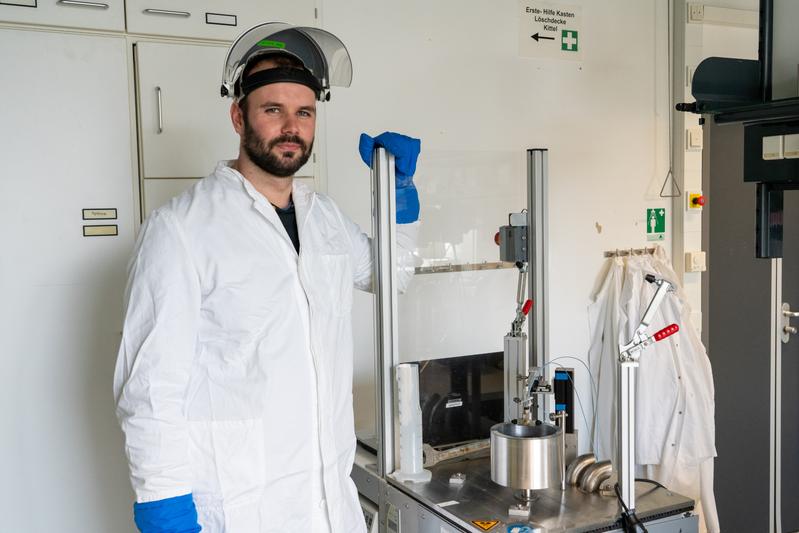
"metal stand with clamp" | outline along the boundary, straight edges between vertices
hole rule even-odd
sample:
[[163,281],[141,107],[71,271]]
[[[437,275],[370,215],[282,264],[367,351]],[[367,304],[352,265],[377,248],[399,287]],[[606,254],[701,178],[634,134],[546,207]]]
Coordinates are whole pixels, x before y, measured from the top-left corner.
[[646,276],[646,281],[654,284],[658,287],[630,341],[619,346],[618,403],[618,441],[617,452],[619,479],[617,494],[623,508],[622,519],[633,525],[638,521],[635,517],[635,426],[636,370],[639,365],[639,358],[645,348],[678,332],[680,327],[676,324],[672,324],[650,336],[646,332],[657,310],[662,303],[667,293],[675,290],[673,285],[668,280],[657,278],[651,274]]

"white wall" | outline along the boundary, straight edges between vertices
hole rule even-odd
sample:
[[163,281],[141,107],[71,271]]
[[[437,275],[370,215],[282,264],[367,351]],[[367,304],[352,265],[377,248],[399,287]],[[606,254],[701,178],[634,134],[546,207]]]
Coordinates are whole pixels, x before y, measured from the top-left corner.
[[[505,213],[523,208],[523,200],[506,193],[525,180],[524,150],[541,147],[550,148],[550,359],[568,354],[586,360],[589,340],[586,307],[605,260],[603,250],[645,246],[645,208],[671,206],[658,195],[667,171],[668,148],[666,72],[666,3],[652,0],[576,1],[583,8],[582,63],[537,60],[518,56],[518,2],[387,2],[323,0],[323,26],[341,37],[351,50],[355,73],[352,88],[336,91],[327,109],[327,190],[358,223],[369,228],[369,174],[356,155],[358,133],[393,130],[421,137],[423,153],[416,176],[421,194],[423,224],[442,225],[450,215],[466,230],[476,226],[485,234],[506,222]],[[427,288],[405,296],[404,309],[425,310],[437,322],[423,334],[438,343],[435,352],[475,353],[492,344],[498,349],[513,312],[515,271],[503,271],[477,276],[429,275],[418,281]],[[373,379],[370,298],[366,295],[356,302],[356,411],[358,427],[368,426],[373,419],[371,389]],[[458,175],[471,175],[475,166],[481,169],[472,186],[481,187],[487,200],[467,203],[459,196],[430,196],[440,183],[456,184]],[[463,304],[456,315],[439,312],[441,296],[448,293]],[[578,388],[587,409],[590,403],[587,375],[578,369]],[[415,346],[408,358],[426,351],[405,338],[418,334],[401,325],[404,346]],[[481,221],[468,216],[473,205],[481,208]],[[497,199],[497,175],[508,184]],[[448,202],[444,211],[430,212],[440,202]],[[490,290],[463,290],[484,283]],[[428,239],[441,236],[428,228],[424,234]],[[491,335],[474,340],[475,330]],[[507,206],[493,205],[507,197]]]
[[698,2],[706,6],[720,7],[753,11],[758,11],[759,9],[760,0],[708,0],[710,1]]

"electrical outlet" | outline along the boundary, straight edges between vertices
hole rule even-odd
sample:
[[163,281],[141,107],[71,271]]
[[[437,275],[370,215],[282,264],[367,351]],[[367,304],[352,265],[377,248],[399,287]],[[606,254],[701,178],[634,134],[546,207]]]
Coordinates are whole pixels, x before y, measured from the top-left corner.
[[700,3],[690,3],[688,6],[688,23],[692,22],[699,23],[703,22],[704,18],[704,5]]
[[686,151],[701,151],[703,147],[703,131],[701,127],[692,127],[686,130]]
[[696,251],[694,252],[685,252],[685,272],[702,272],[706,271],[706,256],[704,251]]

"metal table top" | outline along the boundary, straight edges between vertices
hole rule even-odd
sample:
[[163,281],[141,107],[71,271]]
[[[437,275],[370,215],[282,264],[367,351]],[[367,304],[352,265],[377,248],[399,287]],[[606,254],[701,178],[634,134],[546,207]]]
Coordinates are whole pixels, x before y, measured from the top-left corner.
[[[536,498],[532,503],[528,516],[509,515],[509,507],[520,502],[514,498],[514,491],[496,484],[490,480],[490,458],[482,458],[439,464],[432,468],[433,477],[429,483],[400,483],[392,480],[393,485],[438,511],[451,520],[471,530],[478,531],[471,521],[487,521],[498,520],[505,524],[523,524],[541,531],[595,532],[612,530],[620,515],[620,505],[615,497],[604,497],[597,494],[585,494],[575,487],[567,486],[564,492],[559,487],[533,492]],[[646,482],[637,482],[636,487],[637,504],[636,513],[641,521],[652,520],[682,513],[694,508],[693,500]],[[466,478],[462,485],[449,484],[450,476],[457,473],[465,474]]]

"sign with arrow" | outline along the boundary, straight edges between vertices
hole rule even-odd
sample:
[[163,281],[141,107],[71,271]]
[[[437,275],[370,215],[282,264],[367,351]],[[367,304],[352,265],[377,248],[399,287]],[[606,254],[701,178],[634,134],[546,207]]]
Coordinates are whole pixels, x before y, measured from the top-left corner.
[[532,36],[531,37],[537,41],[538,41],[541,39],[549,40],[553,40],[555,39],[554,37],[540,36],[539,33],[537,33]]
[[582,29],[581,7],[577,6],[525,0],[519,0],[519,52],[521,56],[537,58],[582,61],[582,44],[580,40]]

